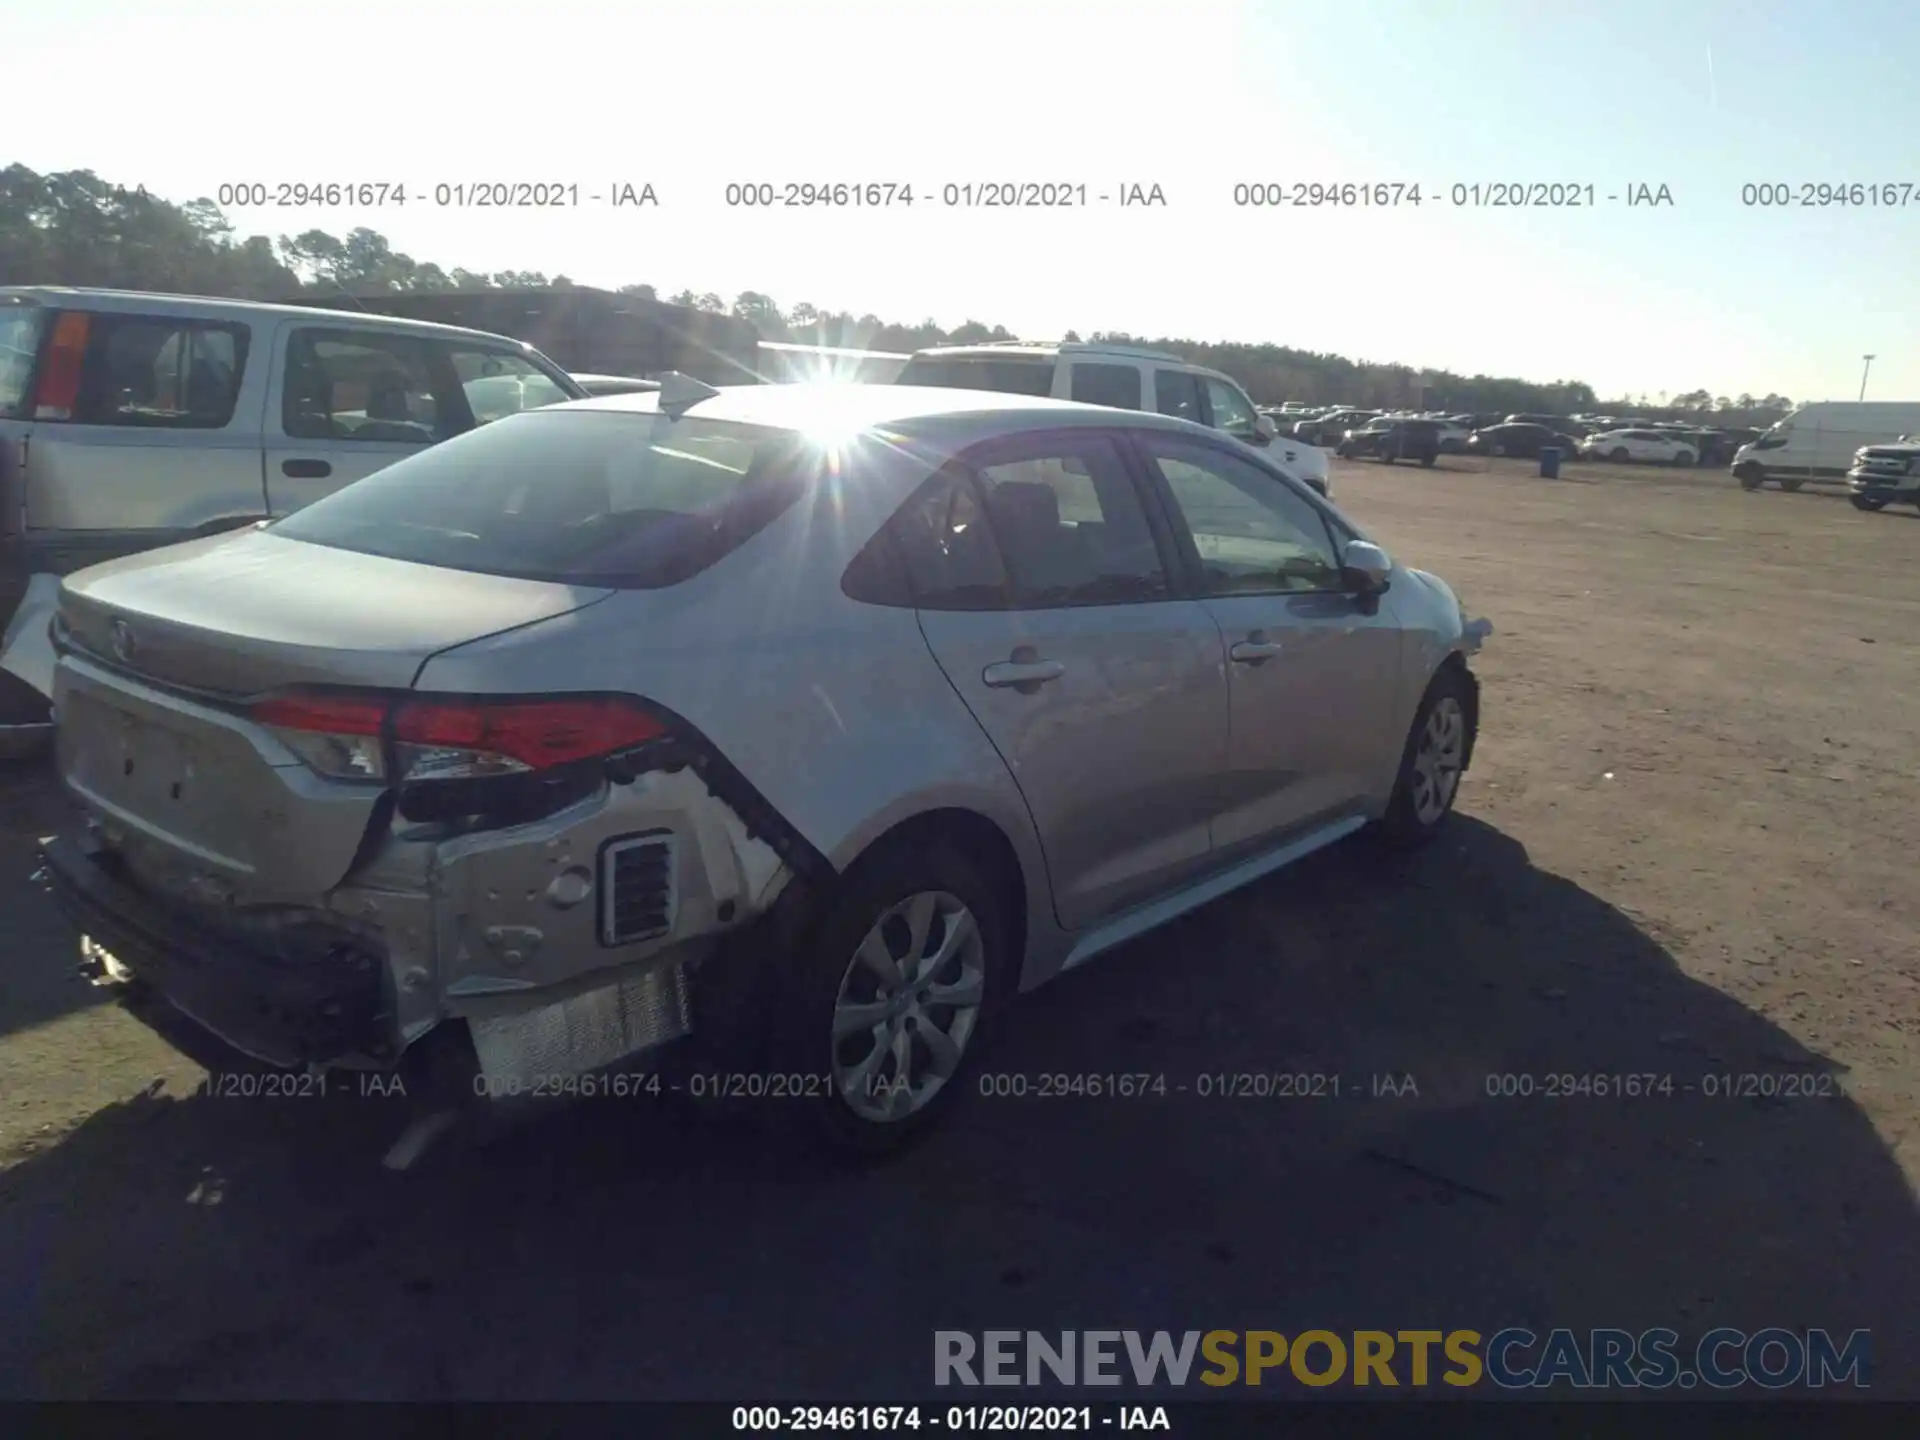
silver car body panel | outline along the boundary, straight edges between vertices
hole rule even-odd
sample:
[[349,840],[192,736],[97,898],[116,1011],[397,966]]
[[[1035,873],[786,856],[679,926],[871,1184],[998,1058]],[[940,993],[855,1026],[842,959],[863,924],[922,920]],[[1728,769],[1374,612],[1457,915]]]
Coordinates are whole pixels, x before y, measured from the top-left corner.
[[[439,570],[250,532],[113,563],[71,578],[65,590],[72,646],[58,666],[63,772],[75,795],[134,851],[141,880],[187,903],[301,905],[382,934],[404,1042],[453,1015],[467,1019],[499,1074],[547,1062],[567,1034],[579,1069],[609,1062],[608,1047],[678,1033],[687,1022],[680,979],[726,935],[764,913],[793,877],[789,862],[693,771],[655,772],[595,792],[537,822],[459,835],[375,817],[379,786],[320,780],[275,738],[219,699],[301,679],[501,696],[612,689],[641,695],[683,717],[836,872],[898,825],[945,809],[971,812],[1005,837],[1026,893],[1022,989],[1349,833],[1384,808],[1414,708],[1436,668],[1483,637],[1442,582],[1400,566],[1375,612],[1336,597],[1283,597],[1005,613],[924,612],[851,600],[840,588],[845,567],[931,471],[969,445],[1023,428],[1142,427],[1208,434],[1177,420],[1048,400],[920,388],[729,387],[695,406],[701,417],[796,429],[826,424],[880,441],[711,568],[666,589],[603,591]],[[607,846],[654,833],[672,839],[671,927],[634,944],[606,945],[597,925]],[[1238,626],[1282,626],[1293,643],[1292,672],[1230,678],[1224,648]],[[1022,644],[1059,655],[1063,673],[1031,694],[980,680]],[[147,680],[115,668],[108,656],[116,617],[152,636]],[[1263,830],[1243,803],[1246,773],[1300,772],[1291,801],[1265,804]],[[1281,729],[1285,742],[1231,759],[1234,731]],[[563,408],[654,410],[653,395],[591,399]],[[1305,708],[1279,706],[1268,680],[1317,692]],[[126,771],[128,720],[145,747]],[[1342,700],[1357,672],[1364,696]]]

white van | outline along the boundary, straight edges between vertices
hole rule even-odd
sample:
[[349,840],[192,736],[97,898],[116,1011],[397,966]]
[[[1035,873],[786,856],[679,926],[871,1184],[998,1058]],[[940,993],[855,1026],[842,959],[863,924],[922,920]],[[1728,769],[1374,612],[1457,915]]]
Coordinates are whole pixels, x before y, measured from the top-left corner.
[[1777,480],[1785,490],[1797,490],[1809,477],[1844,481],[1861,447],[1897,441],[1903,435],[1920,432],[1920,402],[1829,402],[1805,404],[1736,452],[1731,470],[1744,489],[1757,490],[1768,479]]

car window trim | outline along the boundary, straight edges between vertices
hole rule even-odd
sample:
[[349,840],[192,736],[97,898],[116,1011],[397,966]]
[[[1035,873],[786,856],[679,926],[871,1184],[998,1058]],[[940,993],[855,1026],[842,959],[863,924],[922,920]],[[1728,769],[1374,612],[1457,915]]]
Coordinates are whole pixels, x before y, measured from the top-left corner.
[[[1011,613],[1043,613],[1060,610],[1096,609],[1157,604],[1188,598],[1181,583],[1183,557],[1176,548],[1170,551],[1171,538],[1156,521],[1156,499],[1129,453],[1126,426],[1074,426],[1027,430],[984,439],[957,452],[941,470],[959,473],[971,490],[987,534],[999,561],[1007,603],[999,609]],[[1021,604],[988,504],[980,470],[1025,459],[1047,458],[1046,444],[1105,443],[1112,448],[1154,540],[1156,554],[1166,583],[1165,595],[1156,599],[1104,600],[1039,605]],[[964,607],[971,611],[988,607]],[[919,607],[942,610],[950,607]]]
[[1352,590],[1344,584],[1313,590],[1237,590],[1216,596],[1206,587],[1204,567],[1192,529],[1156,462],[1149,443],[1154,436],[1247,464],[1287,488],[1310,507],[1321,524],[1338,573],[1343,571],[1343,547],[1328,511],[1311,488],[1254,454],[1217,443],[1211,438],[1156,428],[1136,427],[1128,438],[1136,445],[1135,458],[1145,482],[1154,494],[1156,506],[1162,509],[1162,522],[1170,526],[1180,554],[1188,597],[1202,600],[1250,597],[1291,597],[1307,595],[1352,595]]

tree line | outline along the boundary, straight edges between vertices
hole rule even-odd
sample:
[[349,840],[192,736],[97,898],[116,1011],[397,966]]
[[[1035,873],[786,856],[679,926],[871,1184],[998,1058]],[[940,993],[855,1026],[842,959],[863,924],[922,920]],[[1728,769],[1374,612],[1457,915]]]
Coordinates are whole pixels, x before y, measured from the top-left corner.
[[[0,283],[94,286],[277,300],[303,294],[572,286],[569,277],[532,270],[483,272],[419,260],[396,250],[380,232],[361,226],[340,237],[318,228],[275,238],[239,235],[220,207],[206,198],[180,203],[107,181],[88,169],[42,174],[16,163],[0,171]],[[1735,425],[1768,423],[1793,407],[1784,395],[1718,397],[1703,389],[1675,395],[1599,397],[1585,382],[1462,374],[1395,363],[1363,361],[1269,343],[1228,343],[1093,330],[1085,339],[1149,345],[1231,374],[1263,405],[1292,401],[1385,409],[1411,407],[1481,412],[1618,413]],[[906,352],[933,345],[1016,339],[1006,327],[971,320],[947,329],[930,318],[911,325],[800,302],[785,308],[769,295],[746,290],[733,299],[684,289],[662,298],[651,284],[618,286],[619,293],[733,315],[750,321],[766,340]]]

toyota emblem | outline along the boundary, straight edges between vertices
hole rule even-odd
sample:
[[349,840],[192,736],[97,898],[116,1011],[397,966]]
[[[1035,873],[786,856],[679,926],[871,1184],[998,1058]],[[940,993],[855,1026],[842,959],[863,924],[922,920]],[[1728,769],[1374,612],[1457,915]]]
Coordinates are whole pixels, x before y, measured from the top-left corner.
[[115,657],[123,663],[132,663],[137,649],[137,642],[134,632],[125,620],[116,618],[111,625],[111,645]]

